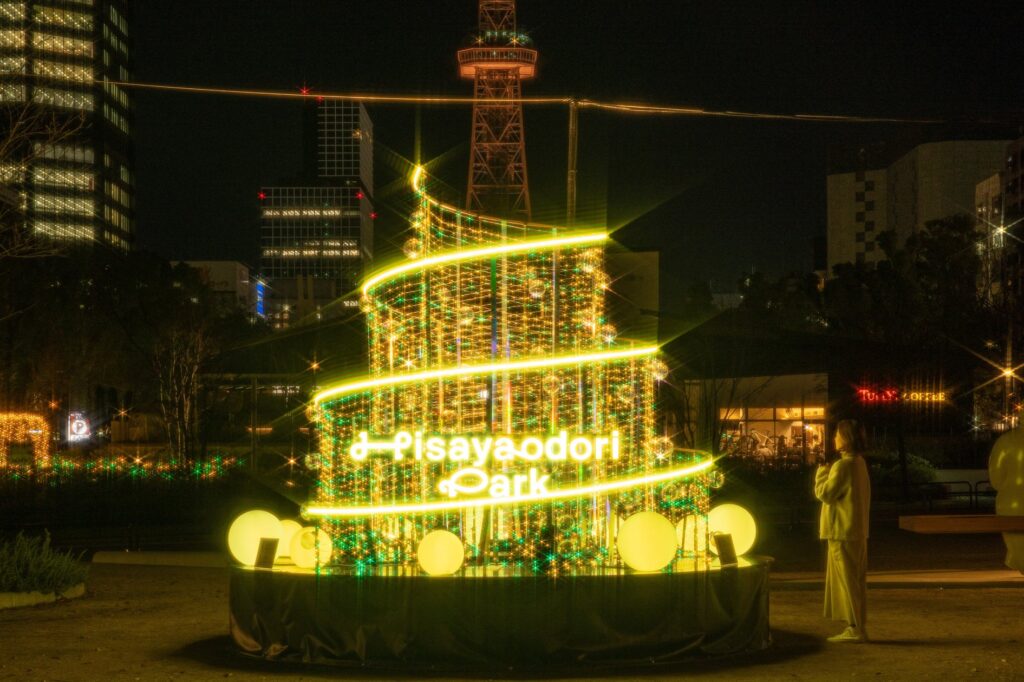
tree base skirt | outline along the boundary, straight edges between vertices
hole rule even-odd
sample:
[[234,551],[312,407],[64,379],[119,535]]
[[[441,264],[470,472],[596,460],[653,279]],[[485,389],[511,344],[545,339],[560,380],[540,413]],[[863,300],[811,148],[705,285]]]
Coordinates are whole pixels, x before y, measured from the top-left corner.
[[698,657],[723,656],[762,650],[769,646],[769,559],[746,557],[735,567],[722,568],[691,560],[678,563],[671,573],[640,574],[621,569],[600,569],[558,577],[519,574],[503,569],[468,568],[453,577],[430,577],[393,570],[360,575],[335,569],[330,574],[281,570],[231,569],[230,614],[232,638],[244,652],[274,660],[334,665],[433,668],[536,668],[587,665],[601,667],[665,663]]

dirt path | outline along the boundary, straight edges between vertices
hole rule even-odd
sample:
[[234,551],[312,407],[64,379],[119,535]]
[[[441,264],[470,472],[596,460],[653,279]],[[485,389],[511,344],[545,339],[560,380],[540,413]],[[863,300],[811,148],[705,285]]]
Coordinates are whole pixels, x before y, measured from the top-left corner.
[[[227,632],[227,572],[222,570],[94,565],[86,598],[69,603],[0,612],[0,680],[135,680],[380,679],[409,678],[409,674],[294,667],[249,660],[234,653]],[[604,675],[602,679],[644,680],[701,678],[739,680],[770,679],[890,679],[1001,680],[1024,679],[1024,589],[916,589],[874,589],[870,594],[871,629],[875,642],[869,645],[828,645],[822,640],[838,628],[820,618],[821,591],[779,589],[772,594],[771,617],[777,646],[767,653],[746,658]],[[432,679],[428,672],[418,679]]]

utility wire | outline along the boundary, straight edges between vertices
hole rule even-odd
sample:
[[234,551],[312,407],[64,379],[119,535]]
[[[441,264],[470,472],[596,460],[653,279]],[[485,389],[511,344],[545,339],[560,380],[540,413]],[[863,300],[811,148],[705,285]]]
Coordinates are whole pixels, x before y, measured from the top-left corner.
[[[706,109],[702,107],[613,102],[565,97],[525,97],[517,99],[501,101],[531,105],[570,105],[607,111],[643,115],[660,115],[731,118],[831,123],[886,123],[909,124],[940,124],[948,121],[937,118],[890,117],[870,116],[811,114],[789,114]],[[272,90],[192,86],[105,80],[100,82],[133,89],[198,94],[305,100],[309,99],[349,101],[372,103],[459,105],[474,104],[475,98],[463,96],[341,93],[315,93],[304,89],[299,92]]]

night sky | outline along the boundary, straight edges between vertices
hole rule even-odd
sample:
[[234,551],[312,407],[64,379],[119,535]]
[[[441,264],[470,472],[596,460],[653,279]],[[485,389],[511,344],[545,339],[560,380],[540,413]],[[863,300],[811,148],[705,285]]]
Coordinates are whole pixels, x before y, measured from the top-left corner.
[[[669,2],[662,0],[519,0],[520,28],[531,34],[541,54],[537,79],[526,84],[525,96],[559,95],[767,112],[942,117],[964,122],[983,116],[1011,123],[980,128],[992,138],[1011,136],[1024,119],[1024,2],[823,2],[816,0],[769,2]],[[617,227],[616,239],[634,249],[661,249],[664,275],[709,280],[717,290],[732,290],[740,275],[754,267],[773,275],[812,268],[814,238],[825,234],[825,172],[831,149],[867,141],[935,136],[939,129],[924,127],[645,117],[585,111],[580,115],[580,221]],[[475,0],[320,0],[175,0],[135,3],[136,79],[142,82],[289,90],[470,95],[471,83],[457,79],[455,52],[475,27]],[[136,97],[137,218],[140,245],[171,258],[234,259],[257,265],[257,188],[299,173],[302,147],[301,102],[169,93],[139,92]],[[375,126],[379,253],[398,244],[409,197],[400,179],[421,140],[421,159],[442,158],[432,169],[459,202],[466,182],[470,112],[467,106],[388,106],[369,107]],[[528,161],[535,219],[556,222],[564,215],[566,138],[565,107],[529,107],[526,113]],[[942,129],[954,134],[979,127],[956,124]]]

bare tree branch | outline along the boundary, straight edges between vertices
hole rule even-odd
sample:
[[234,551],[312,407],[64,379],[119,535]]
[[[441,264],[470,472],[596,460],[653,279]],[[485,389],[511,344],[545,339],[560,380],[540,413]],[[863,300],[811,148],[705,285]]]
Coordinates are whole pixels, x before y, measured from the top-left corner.
[[60,251],[58,244],[27,231],[25,223],[25,190],[33,165],[42,155],[60,153],[57,147],[78,139],[87,124],[84,112],[59,112],[30,103],[19,106],[2,107],[0,115],[0,261],[12,258],[34,258],[58,255]]

